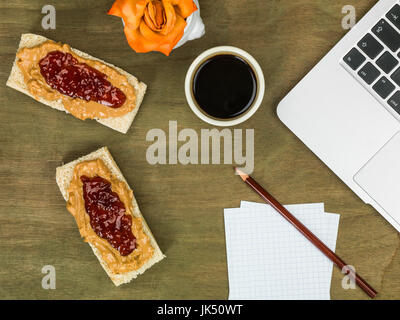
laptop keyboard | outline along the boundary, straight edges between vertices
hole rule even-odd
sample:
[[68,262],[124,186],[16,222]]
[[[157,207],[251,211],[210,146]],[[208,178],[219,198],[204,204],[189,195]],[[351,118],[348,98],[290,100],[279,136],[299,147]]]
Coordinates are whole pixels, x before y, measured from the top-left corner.
[[372,29],[364,35],[362,39],[343,57],[343,61],[349,66],[366,85],[371,86],[372,90],[400,115],[400,52],[398,52],[400,48],[400,5],[396,4],[386,15],[384,18],[380,19]]

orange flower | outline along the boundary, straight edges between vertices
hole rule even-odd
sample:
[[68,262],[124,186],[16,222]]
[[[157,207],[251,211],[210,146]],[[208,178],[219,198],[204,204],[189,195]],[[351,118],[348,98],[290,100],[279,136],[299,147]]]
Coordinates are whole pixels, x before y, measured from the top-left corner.
[[192,0],[116,0],[108,13],[108,14],[120,17],[124,20],[125,25],[124,30],[129,45],[137,52],[159,51],[168,56],[172,50],[182,37],[186,26],[186,18],[198,9]]

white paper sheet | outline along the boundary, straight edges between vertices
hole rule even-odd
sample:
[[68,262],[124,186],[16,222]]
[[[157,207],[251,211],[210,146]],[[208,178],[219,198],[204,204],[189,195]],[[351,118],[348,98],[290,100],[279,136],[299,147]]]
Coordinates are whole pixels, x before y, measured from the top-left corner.
[[[229,288],[229,299],[330,299],[330,288],[333,264],[311,243],[276,211],[268,205],[242,201],[241,208],[225,209],[225,226],[228,266]],[[335,250],[340,215],[324,213],[324,204],[290,205],[285,207],[326,244],[331,250]]]

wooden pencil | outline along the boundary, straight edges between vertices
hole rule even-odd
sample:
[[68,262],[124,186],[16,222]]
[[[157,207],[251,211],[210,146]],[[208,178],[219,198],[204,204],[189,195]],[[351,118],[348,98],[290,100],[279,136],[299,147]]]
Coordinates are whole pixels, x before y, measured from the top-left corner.
[[[246,184],[247,184],[257,193],[290,223],[312,243],[339,268],[343,271],[347,264],[328,247],[305,226],[297,219],[282,205],[252,178],[240,170],[236,168],[234,169]],[[360,276],[349,268],[345,274],[351,274],[357,285],[361,288],[373,299],[378,293]]]

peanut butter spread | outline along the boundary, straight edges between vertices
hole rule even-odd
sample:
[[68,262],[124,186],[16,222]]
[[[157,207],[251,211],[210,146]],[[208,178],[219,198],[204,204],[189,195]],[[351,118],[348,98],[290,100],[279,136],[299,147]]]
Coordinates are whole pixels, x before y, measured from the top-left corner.
[[[136,106],[136,97],[134,87],[128,83],[127,77],[121,74],[113,68],[99,61],[83,58],[74,53],[68,45],[54,42],[49,40],[37,46],[30,48],[23,48],[17,52],[17,64],[22,73],[29,92],[37,99],[40,97],[50,101],[56,101],[61,99],[65,109],[74,116],[83,120],[88,119],[103,119],[122,116],[133,110]],[[83,99],[69,96],[61,93],[49,86],[42,74],[39,64],[41,60],[51,53],[57,51],[72,55],[79,63],[84,64],[92,68],[105,75],[108,82],[126,96],[126,99],[121,106],[114,108],[95,101],[87,101]]]
[[[74,170],[73,177],[68,190],[68,197],[67,208],[74,217],[77,223],[80,233],[83,238],[97,249],[108,267],[114,274],[119,274],[137,270],[142,266],[153,256],[154,250],[149,238],[144,231],[141,219],[133,215],[133,206],[132,202],[133,196],[133,192],[128,187],[125,182],[121,181],[114,177],[108,168],[101,159],[82,162],[76,165]],[[133,236],[136,238],[136,247],[128,256],[123,256],[105,239],[98,236],[93,229],[90,223],[90,218],[85,208],[85,202],[83,194],[83,183],[81,179],[82,175],[89,178],[100,177],[110,182],[112,191],[116,193],[125,206],[126,215],[132,215],[132,224],[131,228]]]

